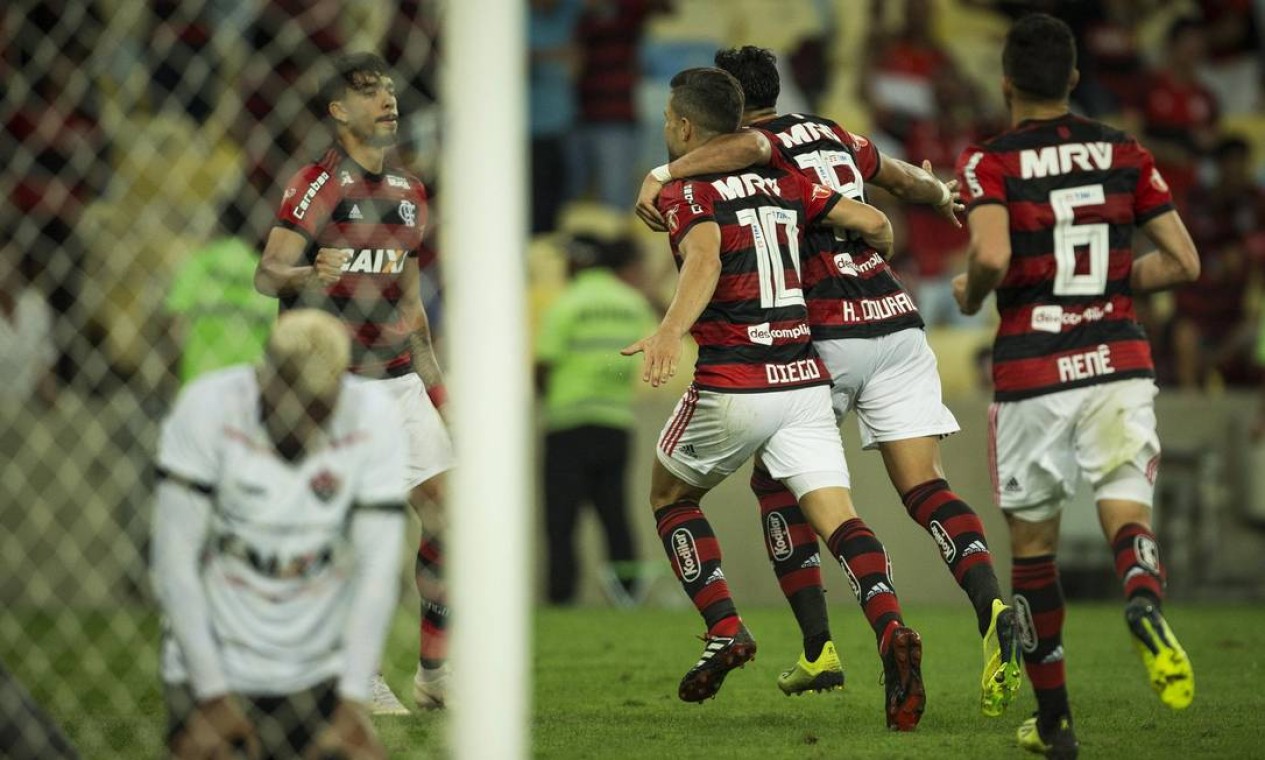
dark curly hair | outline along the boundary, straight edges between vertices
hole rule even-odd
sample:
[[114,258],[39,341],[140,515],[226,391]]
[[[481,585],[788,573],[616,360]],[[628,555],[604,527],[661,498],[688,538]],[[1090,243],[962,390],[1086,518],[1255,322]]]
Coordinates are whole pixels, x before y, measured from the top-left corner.
[[740,84],[744,94],[747,110],[757,110],[775,107],[780,91],[780,80],[776,65],[776,56],[768,49],[752,46],[717,51],[714,57],[714,62],[717,67],[732,74]]

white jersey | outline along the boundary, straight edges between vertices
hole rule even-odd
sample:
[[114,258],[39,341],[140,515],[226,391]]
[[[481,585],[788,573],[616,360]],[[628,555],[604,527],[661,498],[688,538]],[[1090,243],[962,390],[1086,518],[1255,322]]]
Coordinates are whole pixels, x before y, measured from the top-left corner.
[[[389,395],[365,382],[348,376],[322,441],[305,457],[291,463],[278,455],[260,420],[260,394],[254,368],[242,366],[208,374],[186,387],[162,429],[157,462],[160,471],[209,494],[212,502],[202,555],[201,578],[224,678],[230,691],[246,694],[290,693],[342,674],[343,639],[352,598],[349,528],[355,509],[400,509],[404,501],[403,477],[406,445]],[[164,682],[179,683],[189,680],[185,657],[174,635],[164,635],[161,669]],[[403,524],[402,516],[391,550],[398,552]]]

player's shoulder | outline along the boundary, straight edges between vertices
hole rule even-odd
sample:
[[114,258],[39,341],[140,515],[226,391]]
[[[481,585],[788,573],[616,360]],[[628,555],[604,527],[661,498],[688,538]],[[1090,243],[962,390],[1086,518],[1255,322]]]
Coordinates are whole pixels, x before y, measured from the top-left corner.
[[343,158],[342,154],[336,149],[331,148],[318,158],[302,165],[294,172],[289,181],[290,195],[298,192],[301,187],[304,194],[318,192],[326,188],[332,189],[337,187],[338,183],[331,181],[337,172]]
[[714,192],[711,183],[712,175],[675,179],[667,183],[663,188],[659,196],[659,205],[662,210],[681,203],[693,205],[698,203],[702,200],[710,199]]
[[180,391],[172,415],[188,422],[199,421],[205,422],[226,421],[232,418],[237,407],[255,405],[258,395],[258,383],[254,366],[243,364],[210,371],[200,375],[186,384]]

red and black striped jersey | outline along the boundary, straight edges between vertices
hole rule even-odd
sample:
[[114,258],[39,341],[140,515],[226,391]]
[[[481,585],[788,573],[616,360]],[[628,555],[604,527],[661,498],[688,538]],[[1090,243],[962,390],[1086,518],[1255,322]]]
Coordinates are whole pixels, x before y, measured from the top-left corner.
[[[803,261],[803,275],[813,339],[872,338],[913,327],[922,328],[923,322],[914,302],[883,257],[856,235],[839,233],[820,224],[807,230]],[[882,156],[870,140],[850,133],[831,120],[812,115],[785,114],[752,125],[764,132],[774,147],[772,165],[798,173],[855,201],[866,202],[865,183],[878,174]]]
[[842,197],[825,187],[813,184],[796,173],[759,165],[732,174],[713,175],[668,183],[658,199],[659,208],[668,223],[671,246],[679,269],[682,260],[678,247],[689,231],[699,223],[712,222],[720,226],[722,267],[715,293],[690,332],[699,347],[694,384],[703,389],[726,392],[768,391],[827,384],[830,379],[812,346],[800,276],[800,254],[804,229],[827,214]]
[[984,143],[965,149],[958,162],[959,187],[968,210],[987,203],[1003,204],[1008,210],[1012,255],[1007,273],[995,293],[1001,319],[993,349],[995,398],[1002,402],[1106,382],[1155,375],[1145,332],[1135,319],[1130,279],[1133,254],[1131,244],[1134,228],[1173,208],[1171,195],[1149,152],[1128,135],[1106,125],[1067,114],[1053,119],[1028,121]]
[[319,162],[305,166],[287,184],[277,216],[278,225],[302,234],[309,242],[305,252],[306,263],[311,264],[320,248],[339,248],[351,253],[341,278],[321,293],[306,292],[281,298],[281,311],[302,306],[319,308],[337,315],[347,324],[353,336],[352,371],[372,377],[399,376],[412,370],[408,326],[403,323],[397,307],[403,293],[398,282],[409,257],[416,259],[422,240],[427,210],[426,190],[418,178],[392,167],[379,174],[368,172],[338,147],[329,150]]

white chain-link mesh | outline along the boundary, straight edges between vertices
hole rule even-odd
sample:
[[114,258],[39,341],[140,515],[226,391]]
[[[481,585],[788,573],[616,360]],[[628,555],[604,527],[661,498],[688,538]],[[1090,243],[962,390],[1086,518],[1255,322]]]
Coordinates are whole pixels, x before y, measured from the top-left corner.
[[44,734],[31,709],[37,704],[59,724],[84,758],[149,758],[161,753],[166,721],[157,670],[158,616],[147,578],[146,557],[153,488],[153,455],[159,423],[180,383],[181,334],[190,316],[172,313],[168,300],[174,278],[211,241],[232,234],[259,251],[288,176],[328,146],[330,136],[312,106],[317,87],[337,52],[373,49],[393,66],[400,96],[402,160],[429,183],[434,151],[437,3],[415,0],[349,3],[325,0],[16,0],[0,9],[0,307],[0,526],[0,757],[61,757],[60,743]]

